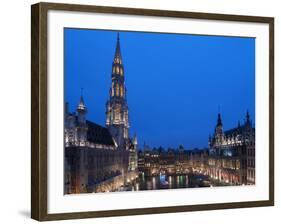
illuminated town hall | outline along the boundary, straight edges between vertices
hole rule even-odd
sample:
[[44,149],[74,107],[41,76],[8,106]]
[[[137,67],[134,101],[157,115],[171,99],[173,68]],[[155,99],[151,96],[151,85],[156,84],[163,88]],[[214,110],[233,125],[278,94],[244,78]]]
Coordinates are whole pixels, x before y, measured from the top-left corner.
[[120,191],[143,190],[183,188],[255,184],[255,130],[247,110],[244,122],[238,122],[237,126],[229,130],[224,130],[222,116],[219,112],[213,135],[205,137],[209,147],[199,149],[188,149],[181,145],[176,148],[165,149],[161,147],[151,147],[145,144],[142,148],[138,147],[137,136],[130,137],[129,110],[127,99],[127,90],[125,84],[124,64],[122,59],[119,34],[118,33],[115,52],[112,64],[111,77],[111,86],[109,90],[109,97],[105,105],[106,124],[102,126],[87,119],[88,108],[82,94],[74,113],[69,111],[67,102],[65,108],[65,124],[64,128],[65,136],[64,186],[64,194]]
[[111,76],[112,84],[109,93],[109,99],[106,103],[106,127],[101,126],[93,122],[85,119],[88,111],[82,95],[75,113],[69,113],[67,104],[65,111],[65,194],[76,193],[96,192],[115,191],[125,184],[128,180],[132,181],[138,176],[137,169],[137,139],[135,135],[133,139],[129,137],[129,118],[127,101],[126,96],[126,89],[124,80],[124,68],[122,60],[120,45],[119,34],[118,34],[115,54],[112,65],[112,72]]

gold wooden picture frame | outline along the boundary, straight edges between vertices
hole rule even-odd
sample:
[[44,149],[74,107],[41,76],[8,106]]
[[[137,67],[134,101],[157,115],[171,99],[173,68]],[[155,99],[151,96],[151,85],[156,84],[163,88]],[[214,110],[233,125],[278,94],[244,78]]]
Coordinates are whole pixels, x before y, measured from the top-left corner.
[[[270,17],[231,15],[203,13],[176,11],[171,11],[144,9],[111,7],[83,5],[48,3],[39,3],[31,6],[31,57],[32,61],[31,68],[31,128],[32,142],[31,151],[31,177],[31,218],[41,221],[68,219],[73,219],[103,217],[135,215],[178,212],[197,211],[234,208],[242,208],[251,207],[270,206],[274,206],[274,18]],[[268,110],[269,116],[269,143],[268,147],[269,159],[269,178],[268,185],[269,191],[268,200],[245,201],[237,202],[187,205],[122,209],[80,212],[52,213],[48,213],[48,115],[48,50],[48,11],[55,11],[78,12],[111,14],[156,17],[169,19],[178,18],[197,19],[201,20],[256,23],[269,25],[269,88],[269,106]]]

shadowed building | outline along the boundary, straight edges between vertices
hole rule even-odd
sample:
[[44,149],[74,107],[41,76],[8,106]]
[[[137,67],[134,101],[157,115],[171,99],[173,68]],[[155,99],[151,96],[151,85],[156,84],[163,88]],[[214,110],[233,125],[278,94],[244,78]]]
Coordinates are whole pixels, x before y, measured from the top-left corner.
[[126,96],[126,90],[124,80],[124,68],[122,60],[120,45],[119,34],[118,35],[116,48],[112,66],[112,73],[111,77],[112,83],[109,93],[109,99],[106,104],[106,128],[100,125],[86,119],[87,109],[82,94],[75,113],[68,112],[68,105],[66,105],[65,112],[65,194],[75,193],[96,192],[116,191],[129,180],[135,179],[137,175],[137,139],[135,135],[133,139],[129,137],[129,129],[128,108]]

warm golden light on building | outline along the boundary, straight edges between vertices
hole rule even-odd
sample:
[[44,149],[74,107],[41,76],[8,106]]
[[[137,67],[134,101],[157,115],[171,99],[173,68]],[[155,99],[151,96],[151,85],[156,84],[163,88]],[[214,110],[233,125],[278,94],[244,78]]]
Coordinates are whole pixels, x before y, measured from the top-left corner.
[[120,86],[120,96],[123,97],[123,86]]
[[109,98],[106,104],[106,127],[97,124],[86,119],[87,109],[84,103],[82,96],[78,105],[75,113],[70,113],[66,109],[65,118],[65,175],[64,192],[67,194],[80,193],[109,192],[119,190],[126,185],[126,179],[130,184],[135,183],[136,178],[138,178],[137,159],[137,146],[136,135],[133,140],[129,135],[129,129],[128,108],[124,88],[124,83],[122,59],[120,47],[119,35],[118,33],[116,48],[111,71],[111,86],[109,92]]

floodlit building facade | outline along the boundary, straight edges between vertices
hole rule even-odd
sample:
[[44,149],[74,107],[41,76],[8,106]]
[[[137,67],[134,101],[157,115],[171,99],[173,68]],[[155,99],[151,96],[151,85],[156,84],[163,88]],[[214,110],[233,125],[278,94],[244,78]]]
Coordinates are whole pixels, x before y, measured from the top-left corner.
[[218,118],[217,123],[213,136],[209,136],[209,154],[207,170],[207,174],[221,182],[225,182],[231,184],[238,185],[255,184],[255,129],[252,125],[248,111],[247,110],[245,121],[241,126],[239,121],[237,127],[226,131],[223,130],[223,125],[222,121],[221,114],[218,114]]
[[127,183],[128,180],[132,180],[136,178],[138,173],[137,168],[137,137],[129,138],[129,113],[126,96],[126,91],[124,73],[124,67],[122,59],[119,36],[118,33],[116,48],[112,66],[111,80],[112,84],[109,93],[109,99],[106,103],[106,126],[104,127],[91,121],[87,120],[87,115],[88,111],[82,95],[75,112],[70,113],[66,104],[65,113],[65,181],[65,194],[78,193],[115,191]]
[[221,114],[218,114],[217,124],[213,135],[209,137],[209,148],[187,150],[180,146],[175,149],[168,149],[166,150],[162,148],[155,149],[151,149],[147,146],[145,146],[143,151],[139,151],[138,156],[138,169],[146,176],[156,176],[160,174],[177,175],[196,173],[201,175],[209,176],[212,181],[213,182],[219,185],[250,185],[255,184],[255,129],[252,124],[249,113],[247,111],[245,121],[241,126],[239,121],[237,127],[226,131],[224,131],[221,117]]

